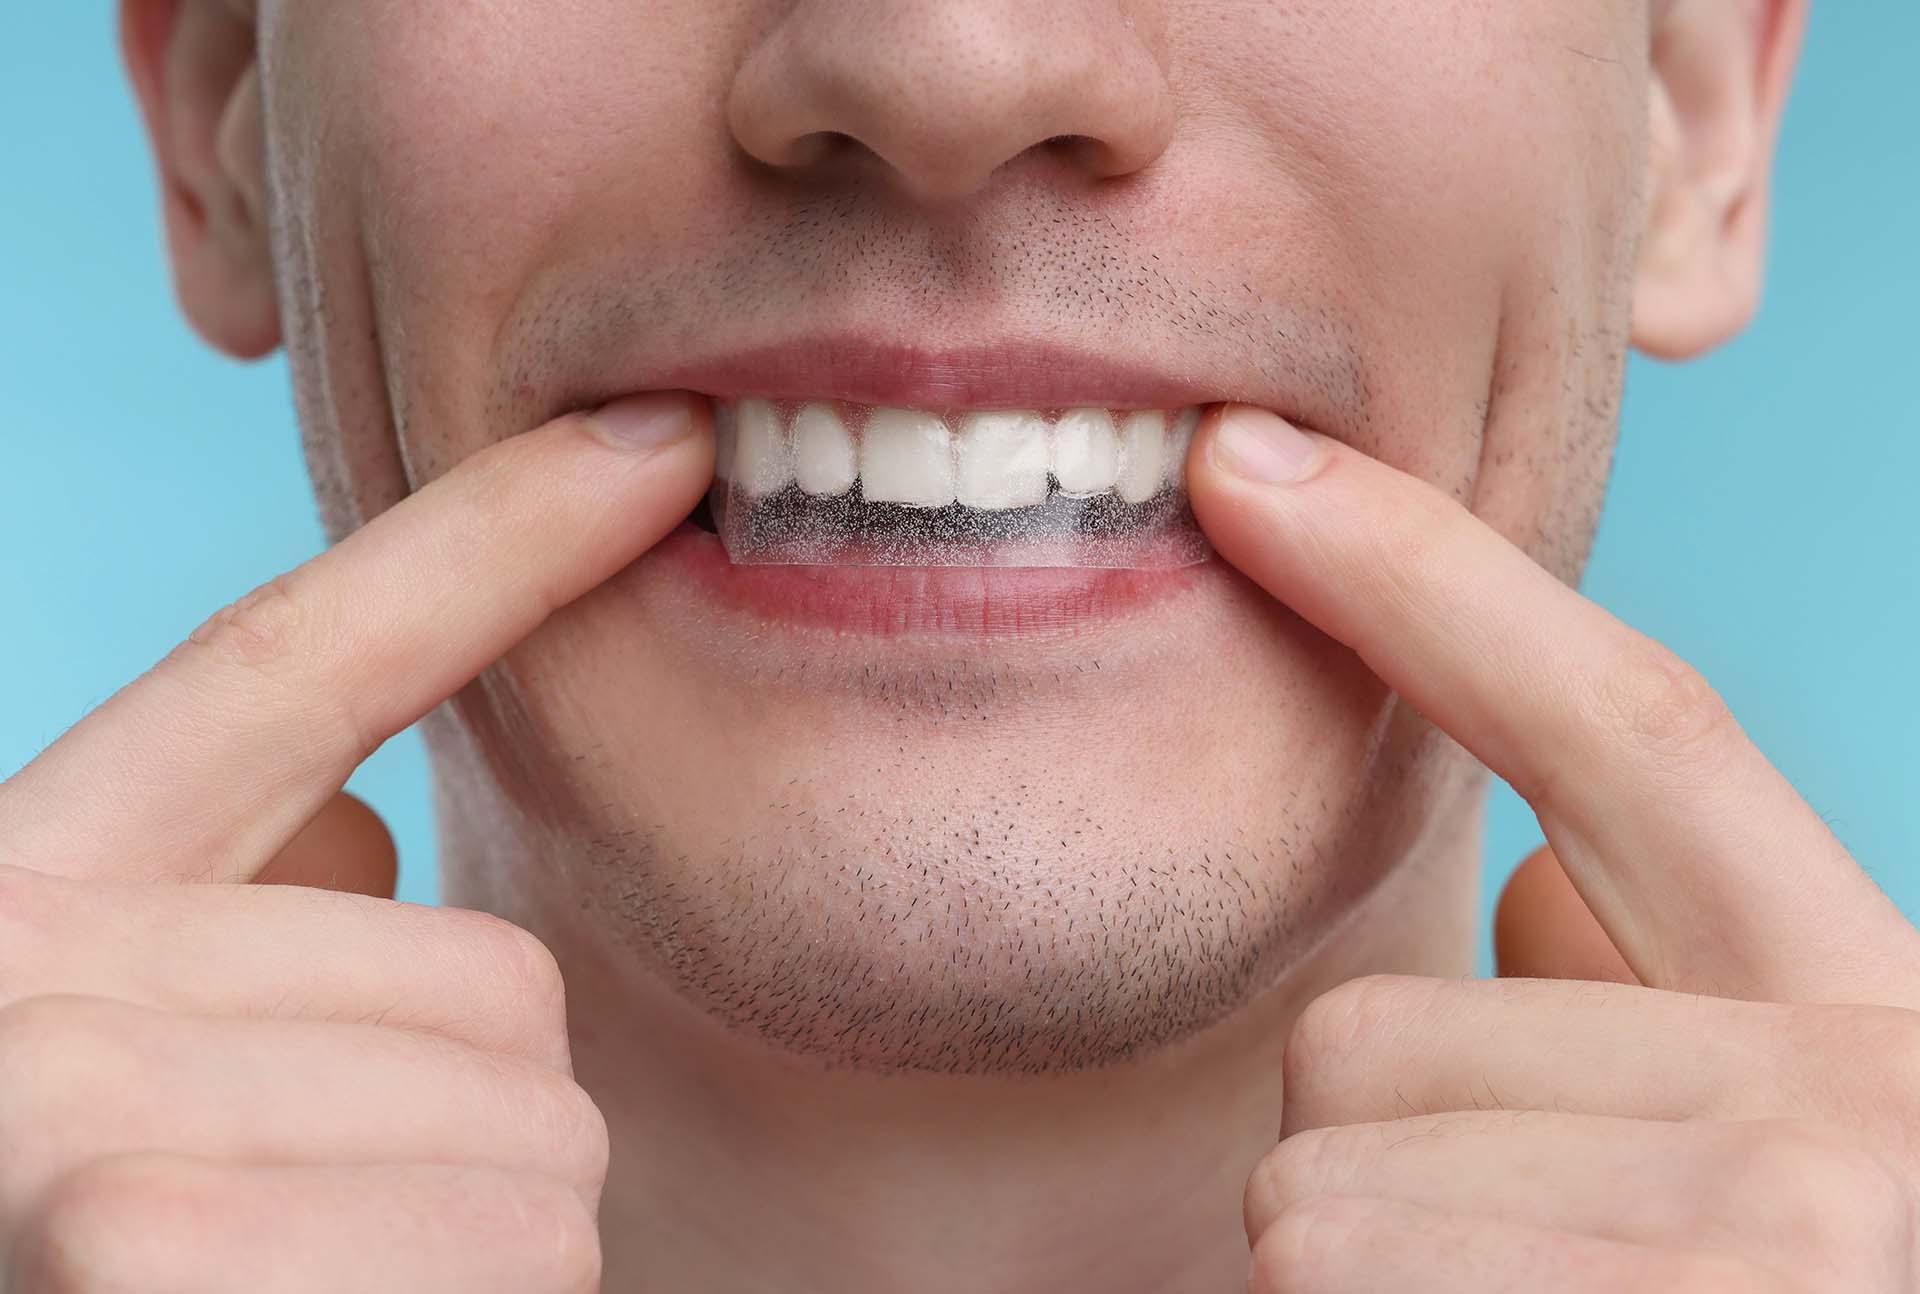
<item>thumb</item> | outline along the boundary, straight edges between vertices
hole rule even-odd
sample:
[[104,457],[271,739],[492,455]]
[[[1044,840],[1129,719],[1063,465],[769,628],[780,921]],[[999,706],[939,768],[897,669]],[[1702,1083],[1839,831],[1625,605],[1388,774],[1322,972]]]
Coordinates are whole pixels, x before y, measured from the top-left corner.
[[390,831],[374,810],[356,797],[343,791],[335,795],[255,877],[253,883],[302,886],[388,898],[394,895],[397,873],[397,853]]
[[1629,966],[1572,885],[1550,847],[1542,846],[1527,858],[1508,881],[1495,911],[1494,932],[1496,963],[1501,977],[1546,978],[1638,983]]

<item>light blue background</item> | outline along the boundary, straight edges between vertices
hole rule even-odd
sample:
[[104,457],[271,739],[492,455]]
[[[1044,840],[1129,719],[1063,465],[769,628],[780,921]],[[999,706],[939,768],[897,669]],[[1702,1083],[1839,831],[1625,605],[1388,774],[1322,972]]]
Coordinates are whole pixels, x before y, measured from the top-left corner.
[[[1920,478],[1920,142],[1920,4],[1910,0],[1821,0],[1782,149],[1770,299],[1750,334],[1712,359],[1676,370],[1636,361],[1614,487],[1586,587],[1593,597],[1692,658],[1728,697],[1748,728],[1898,902],[1920,915],[1920,704],[1913,691],[1920,623],[1915,481]],[[321,536],[298,450],[283,364],[238,367],[207,352],[178,320],[162,261],[148,159],[117,67],[108,3],[67,0],[14,15],[0,55],[0,119],[8,122],[0,207],[0,765],[9,773],[226,601],[316,551]],[[411,732],[377,754],[352,783],[394,826],[403,857],[402,898],[430,899],[436,891],[424,757]],[[1486,901],[1539,833],[1522,805],[1503,792],[1493,806]]]

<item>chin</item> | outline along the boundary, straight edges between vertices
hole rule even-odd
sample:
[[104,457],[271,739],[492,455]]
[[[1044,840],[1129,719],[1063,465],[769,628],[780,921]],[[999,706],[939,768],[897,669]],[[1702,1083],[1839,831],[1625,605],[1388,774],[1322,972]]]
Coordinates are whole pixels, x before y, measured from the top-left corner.
[[[792,587],[821,573],[775,574],[789,587],[738,597],[713,537],[695,530],[675,538],[557,617],[460,699],[463,764],[493,783],[472,801],[513,803],[518,834],[541,859],[506,915],[550,907],[534,928],[558,945],[581,934],[564,923],[591,922],[593,940],[740,1036],[831,1069],[956,1074],[1064,1073],[1125,1063],[1193,1037],[1253,1002],[1317,949],[1417,841],[1433,811],[1440,746],[1356,659],[1217,562],[1159,577],[1104,602],[1085,600],[1081,572],[1064,580],[1068,610],[1034,618],[1032,631],[979,634],[977,621],[881,631],[805,612]],[[987,596],[1046,597],[1028,586]],[[848,595],[870,606],[873,586],[863,584]]]

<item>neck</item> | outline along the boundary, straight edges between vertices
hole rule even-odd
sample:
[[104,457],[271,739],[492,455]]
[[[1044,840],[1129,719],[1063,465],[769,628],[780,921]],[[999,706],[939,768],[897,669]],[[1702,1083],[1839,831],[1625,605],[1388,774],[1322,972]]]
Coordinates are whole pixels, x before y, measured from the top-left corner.
[[[697,1012],[634,962],[609,952],[565,908],[521,912],[500,893],[449,893],[448,898],[522,920],[550,943],[567,971],[576,1074],[607,1116],[615,1154],[602,1209],[608,1294],[654,1288],[726,1291],[1049,1291],[1087,1287],[1120,1294],[1219,1294],[1244,1288],[1247,1251],[1240,1224],[1244,1182],[1280,1128],[1282,1054],[1293,1019],[1315,995],[1354,975],[1385,972],[1457,976],[1471,973],[1480,842],[1480,797],[1476,794],[1385,879],[1318,948],[1259,998],[1204,1033],[1125,1065],[1061,1075],[995,1078],[855,1073],[771,1050]],[[471,876],[456,832],[447,857],[450,892]]]

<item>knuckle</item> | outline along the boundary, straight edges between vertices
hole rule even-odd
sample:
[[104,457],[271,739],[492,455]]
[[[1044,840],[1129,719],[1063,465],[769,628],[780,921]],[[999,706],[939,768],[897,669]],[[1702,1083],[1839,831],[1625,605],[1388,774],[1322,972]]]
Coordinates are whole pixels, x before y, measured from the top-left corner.
[[152,1288],[157,1276],[151,1252],[144,1252],[163,1237],[174,1245],[191,1248],[190,1238],[220,1206],[209,1198],[207,1177],[188,1161],[166,1156],[134,1154],[99,1160],[73,1172],[52,1187],[16,1238],[13,1277],[19,1289],[40,1294],[127,1294]]
[[475,1224],[483,1234],[507,1244],[516,1264],[540,1290],[568,1294],[584,1294],[597,1289],[601,1271],[600,1241],[595,1216],[577,1194],[563,1183],[543,1177],[521,1176],[505,1179],[489,1174],[489,1180],[498,1183],[497,1189],[474,1193]]
[[1912,1201],[1903,1179],[1883,1158],[1843,1129],[1815,1121],[1775,1120],[1760,1123],[1740,1147],[1731,1180],[1734,1195],[1729,1206],[1771,1241],[1803,1259],[1823,1264],[1903,1262],[1912,1249]]
[[210,654],[219,661],[256,671],[270,672],[279,663],[297,656],[308,627],[302,599],[293,573],[282,573],[217,612],[193,631],[176,650],[176,654]]
[[1326,1191],[1336,1177],[1340,1159],[1344,1152],[1344,1140],[1338,1128],[1315,1128],[1293,1133],[1262,1157],[1248,1181],[1244,1199],[1244,1215],[1250,1230],[1262,1219],[1277,1218],[1290,1206]]
[[1633,753],[1677,774],[1688,775],[1713,771],[1739,731],[1728,704],[1699,671],[1665,645],[1635,633],[1601,681],[1603,705],[1632,745]]
[[611,1155],[610,1134],[605,1117],[599,1106],[584,1089],[576,1084],[571,1086],[576,1112],[572,1119],[575,1177],[585,1190],[589,1199],[597,1200],[609,1171]]
[[469,934],[498,976],[521,994],[544,1005],[564,999],[564,982],[557,960],[542,940],[524,928],[491,913],[475,912],[469,918]]
[[1296,1202],[1281,1213],[1253,1248],[1254,1289],[1266,1294],[1305,1294],[1335,1285],[1350,1255],[1364,1251],[1365,1234],[1375,1218],[1375,1206],[1366,1200],[1334,1196],[1322,1196]]
[[1283,1093],[1310,1091],[1315,1073],[1362,1050],[1433,997],[1430,983],[1411,976],[1370,975],[1348,980],[1311,1001],[1294,1021],[1283,1055]]
[[582,1294],[599,1288],[602,1262],[599,1232],[594,1216],[577,1195],[570,1191],[560,1191],[553,1196],[544,1234],[551,1257],[551,1275],[555,1289],[570,1294]]
[[447,909],[464,927],[462,937],[491,980],[501,986],[505,1000],[521,1004],[514,1026],[525,1034],[527,1042],[547,1055],[557,1046],[564,1051],[566,1042],[565,983],[558,961],[543,941],[522,927],[490,913],[461,909]]
[[551,1097],[546,1106],[545,1144],[552,1146],[557,1175],[573,1185],[586,1199],[597,1200],[610,1163],[610,1137],[603,1113],[586,1090],[577,1083],[541,1069]]
[[[310,741],[326,752],[338,752],[356,764],[373,752],[386,734],[375,732],[355,709],[350,695],[335,700],[335,687],[305,675],[317,660],[331,672],[356,655],[347,628],[315,614],[312,595],[305,591],[304,567],[274,577],[209,618],[168,654],[159,669],[194,670],[212,666],[217,677],[230,679],[236,671],[268,688],[272,697],[305,716],[312,732]],[[207,698],[216,706],[234,707],[237,702],[217,696]],[[203,679],[192,686],[207,687]]]

